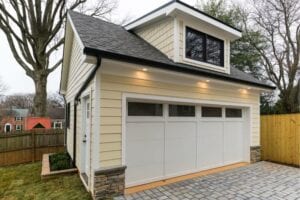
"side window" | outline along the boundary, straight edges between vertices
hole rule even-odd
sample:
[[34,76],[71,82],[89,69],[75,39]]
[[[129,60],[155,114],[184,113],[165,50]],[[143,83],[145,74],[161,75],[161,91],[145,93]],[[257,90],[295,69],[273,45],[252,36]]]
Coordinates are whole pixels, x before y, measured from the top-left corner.
[[226,108],[226,117],[229,118],[242,118],[242,109],[230,108]]
[[163,116],[163,106],[162,104],[150,103],[132,102],[128,102],[128,116]]
[[195,115],[195,106],[185,105],[174,105],[170,104],[169,107],[169,116],[172,117],[194,117]]
[[222,117],[222,108],[218,107],[202,107],[202,115],[200,116],[205,117]]

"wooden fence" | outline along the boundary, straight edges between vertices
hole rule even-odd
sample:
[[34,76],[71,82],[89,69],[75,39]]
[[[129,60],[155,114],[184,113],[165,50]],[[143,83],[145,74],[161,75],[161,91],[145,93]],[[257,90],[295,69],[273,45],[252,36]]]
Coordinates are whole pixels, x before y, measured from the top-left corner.
[[291,165],[300,166],[300,114],[285,114],[281,115],[271,115],[261,116],[261,141],[262,159],[265,160],[277,162]]
[[18,133],[0,134],[0,166],[16,164],[39,161],[42,159],[42,155],[46,153],[59,152],[64,151],[64,134],[63,130],[57,129],[52,130],[39,130],[29,131]]

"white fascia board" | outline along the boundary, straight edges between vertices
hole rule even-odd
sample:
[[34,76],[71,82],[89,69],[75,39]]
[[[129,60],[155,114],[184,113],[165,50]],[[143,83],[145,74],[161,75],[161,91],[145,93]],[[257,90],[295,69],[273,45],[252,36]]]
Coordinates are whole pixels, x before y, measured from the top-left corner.
[[139,20],[126,26],[125,27],[126,30],[130,30],[135,29],[137,28],[153,21],[159,17],[166,16],[171,16],[174,14],[179,13],[181,12],[185,14],[196,18],[200,20],[210,24],[224,31],[229,33],[232,37],[233,40],[242,37],[242,33],[241,32],[214,19],[194,10],[183,5],[177,2],[174,3],[169,5],[155,12]]
[[212,25],[229,33],[235,37],[236,39],[242,37],[242,33],[241,32],[222,23],[216,20],[201,13],[187,7],[183,5],[176,2],[174,7],[174,11],[172,12],[180,11],[178,12],[182,12],[188,15],[190,15],[194,17]]
[[151,22],[152,21],[160,17],[165,16],[166,16],[167,11],[169,6],[166,7],[155,12],[139,20],[137,20],[137,21],[125,26],[126,31],[127,30],[131,30]]

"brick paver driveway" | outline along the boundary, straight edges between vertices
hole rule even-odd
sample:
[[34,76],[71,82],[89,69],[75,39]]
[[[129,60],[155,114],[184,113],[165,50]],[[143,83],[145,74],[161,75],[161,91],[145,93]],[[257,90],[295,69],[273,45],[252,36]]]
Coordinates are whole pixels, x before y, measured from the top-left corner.
[[219,173],[201,177],[180,182],[140,192],[123,197],[114,198],[117,200],[134,200],[132,199],[147,200],[153,199],[162,200],[168,199],[175,200],[192,200],[197,199],[220,200],[256,199],[260,199],[264,200],[268,199],[272,200],[281,199],[287,200],[296,199],[300,199],[300,169],[282,165],[266,162],[260,162],[255,164]]

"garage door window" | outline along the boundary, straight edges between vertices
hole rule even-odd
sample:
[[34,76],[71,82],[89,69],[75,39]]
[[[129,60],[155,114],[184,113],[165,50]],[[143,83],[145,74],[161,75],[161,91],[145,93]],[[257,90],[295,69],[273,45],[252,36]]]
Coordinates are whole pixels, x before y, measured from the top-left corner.
[[128,102],[128,116],[163,116],[163,105],[161,104],[150,103],[132,102]]
[[195,106],[183,105],[171,105],[173,104],[169,105],[169,116],[172,117],[194,117],[195,115]]
[[222,108],[214,107],[202,107],[202,117],[222,117]]
[[242,118],[242,109],[228,108],[226,108],[226,117],[229,118]]

